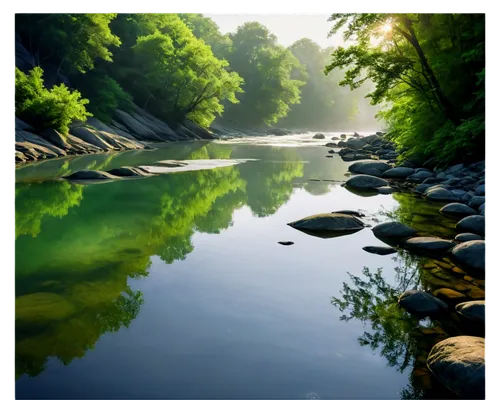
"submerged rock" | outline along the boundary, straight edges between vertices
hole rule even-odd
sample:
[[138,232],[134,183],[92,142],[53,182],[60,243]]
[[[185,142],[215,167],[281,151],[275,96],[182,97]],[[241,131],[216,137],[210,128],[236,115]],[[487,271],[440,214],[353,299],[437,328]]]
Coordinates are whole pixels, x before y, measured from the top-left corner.
[[122,167],[118,168],[106,171],[108,173],[115,176],[122,177],[147,177],[155,175],[153,174],[152,174],[145,170],[139,167]]
[[393,254],[397,252],[397,250],[391,247],[377,246],[366,246],[362,248],[362,249],[367,252],[374,254],[381,255],[386,255]]
[[473,215],[464,218],[457,223],[456,228],[459,232],[468,232],[477,234],[484,237],[485,235],[485,217],[481,215]]
[[457,264],[465,269],[470,269],[475,271],[479,273],[484,273],[485,269],[485,240],[472,240],[460,244],[454,247],[450,255]]
[[287,224],[296,229],[312,235],[326,238],[327,237],[335,237],[354,233],[365,228],[365,224],[355,216],[336,213],[326,213],[324,214],[316,214]]
[[279,241],[278,243],[285,246],[293,245],[295,243],[291,241]]
[[399,192],[399,190],[393,187],[389,186],[383,186],[376,189],[380,194],[391,194],[395,192]]
[[387,181],[383,179],[374,176],[364,175],[357,175],[350,178],[345,184],[347,186],[355,189],[362,190],[366,190],[375,189],[380,187],[389,185]]
[[398,302],[399,305],[411,314],[416,316],[419,318],[432,317],[436,317],[449,308],[446,303],[426,292],[414,290],[410,290],[405,292],[399,297]]
[[353,173],[368,175],[380,177],[386,171],[391,168],[390,165],[382,161],[371,160],[367,161],[362,161],[354,163],[349,166],[348,170]]
[[483,399],[485,396],[485,342],[484,338],[472,336],[458,336],[456,337],[451,337],[436,344],[429,353],[427,360],[427,366],[440,382],[453,392],[464,398],[471,399]]
[[485,300],[478,300],[476,301],[472,301],[464,302],[457,304],[455,308],[458,313],[469,320],[479,322],[483,324],[485,323]]
[[98,180],[102,181],[109,180],[119,179],[118,177],[111,174],[107,172],[91,170],[82,170],[74,173],[68,176],[62,178],[72,181],[89,181],[94,180],[92,181]]
[[456,217],[464,217],[472,215],[476,215],[477,213],[474,209],[464,204],[460,203],[451,203],[446,205],[439,210],[442,214],[449,216]]

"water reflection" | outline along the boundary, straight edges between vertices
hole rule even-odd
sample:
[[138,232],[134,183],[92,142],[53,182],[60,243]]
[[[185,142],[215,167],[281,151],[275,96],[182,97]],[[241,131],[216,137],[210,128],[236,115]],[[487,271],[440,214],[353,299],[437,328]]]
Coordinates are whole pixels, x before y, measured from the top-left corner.
[[[67,364],[93,347],[101,335],[127,326],[138,314],[143,301],[141,292],[130,290],[128,279],[148,275],[151,256],[158,255],[166,264],[183,259],[193,250],[192,237],[195,232],[218,233],[231,226],[233,211],[247,204],[255,216],[264,217],[274,213],[289,200],[297,181],[308,182],[309,176],[305,175],[307,160],[313,153],[299,154],[295,148],[235,148],[214,144],[197,145],[188,152],[186,147],[176,147],[175,156],[170,148],[151,152],[114,154],[106,157],[98,155],[35,165],[32,169],[26,168],[19,172],[16,188],[16,376],[40,374],[49,358],[54,357]],[[238,157],[238,152],[244,152],[246,158],[258,158],[260,163],[158,176],[141,180],[113,182],[107,185],[76,185],[65,181],[43,180],[46,176],[57,177],[82,169],[107,169],[125,165],[137,165],[162,159],[175,158],[197,159]],[[332,178],[331,162],[324,165],[323,178]]]
[[[470,276],[447,258],[433,259],[417,256],[401,250],[393,258],[396,262],[394,278],[388,281],[382,269],[372,270],[365,266],[360,277],[349,273],[349,281],[344,282],[339,296],[333,296],[330,302],[344,314],[339,318],[346,322],[355,319],[370,327],[358,337],[359,344],[378,352],[386,359],[389,366],[395,367],[402,373],[409,370],[409,385],[400,392],[401,399],[458,398],[436,381],[426,366],[427,355],[435,344],[451,336],[463,335],[484,336],[483,327],[474,326],[460,319],[454,311],[454,305],[458,302],[485,299],[484,281]],[[433,204],[409,194],[398,193],[394,195],[400,205],[394,210],[380,212],[383,214],[413,227],[423,234],[450,238],[454,236],[454,223],[438,213],[439,205]],[[397,298],[404,292],[412,289],[425,290],[447,302],[451,311],[442,319],[420,321],[406,312],[397,305]]]

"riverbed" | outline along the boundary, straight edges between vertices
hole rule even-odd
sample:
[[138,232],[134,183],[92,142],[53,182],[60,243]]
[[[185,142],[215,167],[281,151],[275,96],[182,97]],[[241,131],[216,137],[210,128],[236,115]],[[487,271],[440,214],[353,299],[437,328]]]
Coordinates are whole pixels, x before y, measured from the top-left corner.
[[[390,321],[377,326],[368,316],[375,299],[422,285],[421,260],[400,252],[385,257],[365,252],[362,247],[383,245],[368,228],[351,235],[325,239],[298,231],[286,224],[309,215],[349,209],[365,213],[363,221],[372,226],[393,219],[416,225],[426,233],[452,238],[454,222],[436,215],[437,207],[402,193],[362,197],[341,187],[350,166],[336,154],[327,159],[327,138],[341,133],[327,133],[325,140],[311,139],[312,134],[161,145],[155,150],[93,155],[35,163],[16,169],[16,398],[186,398],[389,399],[419,396],[435,384],[427,374],[428,383],[415,381],[415,350],[406,319],[399,327]],[[124,166],[158,165],[161,160],[206,160],[231,159],[245,162],[208,169],[170,173],[142,179],[83,185],[56,179],[82,169],[107,170]],[[357,296],[360,302],[366,301],[365,316],[349,314],[349,307],[342,309],[342,293]],[[356,277],[367,280],[368,286],[354,284]],[[416,327],[432,329],[430,322],[423,321]],[[365,299],[360,288],[375,293]],[[281,246],[278,241],[293,241],[292,246]],[[346,285],[359,291],[346,292]]]

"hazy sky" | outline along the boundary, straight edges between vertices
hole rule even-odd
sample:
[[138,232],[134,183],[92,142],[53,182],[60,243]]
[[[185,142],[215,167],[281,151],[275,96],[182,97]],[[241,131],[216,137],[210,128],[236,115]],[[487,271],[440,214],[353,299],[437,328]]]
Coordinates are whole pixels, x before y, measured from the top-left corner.
[[288,15],[257,14],[242,14],[238,15],[224,14],[205,14],[205,16],[212,18],[219,26],[222,33],[233,32],[241,25],[246,22],[257,21],[266,26],[272,33],[276,35],[280,44],[287,46],[302,38],[307,37],[318,43],[321,47],[336,46],[341,44],[341,39],[337,37],[326,38],[333,24],[327,21],[329,14],[292,14]]

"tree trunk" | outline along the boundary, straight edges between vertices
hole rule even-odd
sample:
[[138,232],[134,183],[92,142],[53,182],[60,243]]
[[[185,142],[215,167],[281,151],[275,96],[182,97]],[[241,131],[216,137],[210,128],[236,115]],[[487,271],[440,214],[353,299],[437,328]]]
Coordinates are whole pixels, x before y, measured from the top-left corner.
[[401,29],[397,29],[410,43],[416,51],[421,63],[423,70],[428,77],[438,99],[441,104],[446,117],[456,125],[459,123],[459,118],[454,106],[444,93],[432,69],[429,64],[412,27],[411,22],[407,17],[403,17],[403,22],[409,33]]

